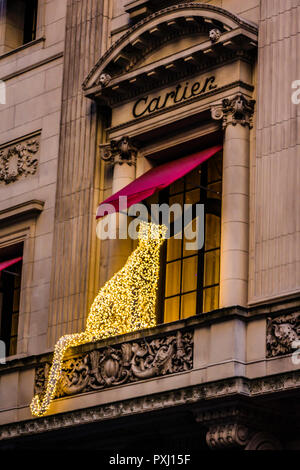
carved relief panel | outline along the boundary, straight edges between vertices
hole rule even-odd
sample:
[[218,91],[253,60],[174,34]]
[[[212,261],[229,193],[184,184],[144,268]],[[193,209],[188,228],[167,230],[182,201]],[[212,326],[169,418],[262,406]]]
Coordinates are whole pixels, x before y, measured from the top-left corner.
[[[56,393],[56,398],[81,393],[106,389],[116,386],[167,375],[190,370],[193,368],[193,331],[179,331],[161,337],[147,338],[140,339],[136,341],[94,350],[85,354],[63,361],[62,373]],[[36,369],[35,388],[35,393],[43,393],[50,366],[46,364]]]
[[36,173],[38,166],[38,154],[40,146],[40,133],[29,136],[29,137],[12,143],[7,145],[0,146],[0,184],[10,184],[22,178]]

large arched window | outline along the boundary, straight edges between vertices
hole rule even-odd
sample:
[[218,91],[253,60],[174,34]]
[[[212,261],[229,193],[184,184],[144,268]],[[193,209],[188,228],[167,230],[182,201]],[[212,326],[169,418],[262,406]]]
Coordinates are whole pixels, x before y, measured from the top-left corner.
[[[186,250],[186,238],[179,239],[173,238],[168,239],[164,247],[161,279],[162,281],[159,301],[160,317],[163,322],[169,322],[189,317],[193,315],[214,310],[219,307],[220,254],[221,232],[221,204],[222,182],[222,153],[220,152],[185,177],[177,181],[159,195],[159,203],[166,202],[171,205],[176,203],[182,204],[204,204],[205,215],[204,238],[204,245],[202,249],[194,251]],[[194,218],[193,222],[195,231],[196,227]]]

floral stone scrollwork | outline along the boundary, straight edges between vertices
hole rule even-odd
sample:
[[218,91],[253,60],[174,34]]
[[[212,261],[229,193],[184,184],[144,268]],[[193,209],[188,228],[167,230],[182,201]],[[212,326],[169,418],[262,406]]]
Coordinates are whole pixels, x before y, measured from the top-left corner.
[[[138,340],[139,341],[94,350],[84,355],[79,356],[63,361],[62,374],[58,384],[55,398],[96,390],[100,390],[120,385],[127,384],[156,377],[190,370],[193,366],[193,331],[178,331],[163,337]],[[46,364],[36,369],[35,382],[36,393],[43,393],[50,365]]]
[[38,159],[36,158],[39,148],[39,136],[19,142],[12,145],[0,148],[0,183],[3,182],[8,184],[16,181],[23,176],[33,175],[36,173],[38,165]]
[[274,318],[268,318],[267,323],[267,357],[273,357],[291,353],[295,351],[293,344],[295,342],[300,342],[300,312],[296,312],[291,314],[278,316]]

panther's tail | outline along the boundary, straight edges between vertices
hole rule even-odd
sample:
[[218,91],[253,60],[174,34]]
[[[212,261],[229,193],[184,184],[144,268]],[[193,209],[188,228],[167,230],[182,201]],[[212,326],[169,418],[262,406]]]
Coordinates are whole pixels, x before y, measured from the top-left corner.
[[56,344],[54,351],[54,356],[52,366],[50,370],[46,386],[46,390],[43,396],[35,395],[32,401],[30,406],[32,414],[39,417],[44,415],[48,410],[51,402],[54,397],[56,390],[57,384],[61,374],[61,370],[63,358],[66,351],[69,347],[76,346],[80,344],[84,344],[91,341],[91,335],[89,335],[84,332],[81,333],[63,336]]

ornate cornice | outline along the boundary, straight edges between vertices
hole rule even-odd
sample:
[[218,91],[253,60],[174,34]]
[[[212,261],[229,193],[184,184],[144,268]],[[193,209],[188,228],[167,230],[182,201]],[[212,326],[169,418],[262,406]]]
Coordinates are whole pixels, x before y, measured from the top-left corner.
[[229,99],[224,99],[220,105],[216,105],[211,108],[211,115],[214,120],[222,120],[222,126],[224,130],[229,124],[235,126],[238,124],[252,128],[252,122],[254,111],[255,104],[255,100],[248,100],[241,92],[234,97]]
[[120,401],[60,414],[43,417],[6,425],[0,426],[0,440],[47,432],[79,425],[97,422],[127,416],[134,414],[138,414],[185,405],[200,404],[205,402],[207,406],[207,400],[225,397],[249,397],[253,396],[251,383],[256,382],[256,395],[258,392],[258,385],[262,394],[268,392],[270,388],[269,382],[271,382],[271,388],[274,389],[274,382],[278,382],[279,386],[275,389],[280,392],[295,389],[300,387],[300,370],[295,372],[276,376],[267,377],[253,381],[242,378],[237,378],[199,385],[182,389],[167,391],[157,394]]

